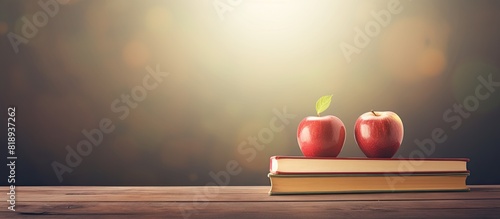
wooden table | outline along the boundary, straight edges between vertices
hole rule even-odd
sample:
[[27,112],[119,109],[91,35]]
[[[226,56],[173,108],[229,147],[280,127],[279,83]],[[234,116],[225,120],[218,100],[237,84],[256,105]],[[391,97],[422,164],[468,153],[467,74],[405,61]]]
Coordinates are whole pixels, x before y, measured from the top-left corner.
[[[80,186],[70,187],[55,186],[51,187],[16,187],[16,212],[8,211],[6,205],[0,212],[0,218],[31,218],[35,216],[42,218],[221,218],[307,218],[311,219],[322,218],[453,218],[500,218],[500,186],[471,186],[471,192],[397,193],[362,194],[306,195],[268,196],[269,186],[233,187],[84,187]],[[8,191],[5,186],[2,191]]]

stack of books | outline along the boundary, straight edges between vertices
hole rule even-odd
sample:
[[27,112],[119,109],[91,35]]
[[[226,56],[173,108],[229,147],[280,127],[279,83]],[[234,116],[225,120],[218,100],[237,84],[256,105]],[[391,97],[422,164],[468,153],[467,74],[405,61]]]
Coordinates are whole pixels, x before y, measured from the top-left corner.
[[443,191],[470,191],[466,184],[466,179],[469,174],[467,163],[470,159],[463,158],[399,159],[395,158],[387,159],[357,158],[312,158],[288,156],[272,156],[270,160],[270,172],[268,176],[271,182],[270,195],[289,194],[351,193],[398,192]]

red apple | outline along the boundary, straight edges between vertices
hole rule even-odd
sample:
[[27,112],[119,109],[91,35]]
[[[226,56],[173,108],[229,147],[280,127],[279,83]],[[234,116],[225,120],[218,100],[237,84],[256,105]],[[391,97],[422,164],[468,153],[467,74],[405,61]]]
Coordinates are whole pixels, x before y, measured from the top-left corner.
[[340,153],[345,141],[345,127],[342,121],[338,118],[334,116],[329,115],[320,117],[312,116],[304,118],[299,124],[297,132],[297,140],[300,148],[304,156],[309,157],[335,157]]
[[356,121],[354,130],[355,134],[355,139],[359,147],[368,158],[392,158],[399,148],[403,140],[404,130],[402,121],[396,113],[389,111],[372,111],[362,114]]

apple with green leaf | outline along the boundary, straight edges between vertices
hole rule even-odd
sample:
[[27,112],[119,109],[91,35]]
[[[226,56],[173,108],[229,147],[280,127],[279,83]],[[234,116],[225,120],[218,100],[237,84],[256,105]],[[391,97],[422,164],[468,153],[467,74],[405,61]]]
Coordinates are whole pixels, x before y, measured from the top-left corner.
[[356,142],[364,154],[369,158],[392,158],[399,148],[403,140],[404,130],[403,124],[401,118],[396,113],[389,111],[373,111],[367,112],[361,115],[356,121],[354,130]]
[[345,137],[346,133],[344,123],[338,118],[332,115],[322,116],[319,114],[323,112],[330,106],[332,95],[320,97],[316,104],[317,116],[310,116],[303,119],[299,124],[297,132],[297,140],[300,148],[304,156],[309,157],[336,157],[341,151],[345,141]]

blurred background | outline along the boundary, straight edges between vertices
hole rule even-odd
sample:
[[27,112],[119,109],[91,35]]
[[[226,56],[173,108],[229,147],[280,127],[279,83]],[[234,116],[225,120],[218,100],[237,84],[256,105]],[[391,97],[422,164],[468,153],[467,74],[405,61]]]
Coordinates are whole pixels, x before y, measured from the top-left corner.
[[[332,105],[324,114],[336,115],[346,124],[347,138],[340,157],[364,157],[353,138],[354,123],[358,116],[372,109],[395,111],[405,124],[405,141],[395,157],[408,157],[420,149],[415,142],[431,138],[434,128],[442,128],[448,138],[442,143],[436,143],[435,151],[424,157],[470,157],[468,184],[500,184],[500,175],[494,167],[500,166],[500,86],[493,84],[486,88],[477,77],[500,82],[500,1],[337,1],[247,0],[235,1],[217,0],[199,1],[43,0],[33,1],[0,0],[0,71],[2,121],[6,123],[8,106],[16,106],[16,185],[203,185],[214,181],[209,174],[225,170],[228,162],[235,160],[241,168],[241,173],[231,176],[229,185],[270,185],[267,177],[270,155],[301,155],[296,139],[296,128],[303,117],[315,115],[315,102],[320,96],[333,94]],[[77,151],[78,142],[89,141],[82,132],[99,128],[100,120],[108,118],[112,123],[113,131],[103,134],[102,142],[72,167],[66,161],[68,150]],[[6,126],[1,124],[0,139],[6,145]],[[170,73],[167,77],[148,73],[148,66],[154,71]],[[1,151],[1,162],[7,163],[7,145]],[[283,130],[269,132],[272,120]],[[476,93],[477,86],[483,86],[479,94],[489,96],[480,100]],[[58,178],[54,166],[66,171]],[[0,173],[6,177],[8,169],[4,166]],[[157,86],[145,88],[144,81]]]

